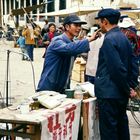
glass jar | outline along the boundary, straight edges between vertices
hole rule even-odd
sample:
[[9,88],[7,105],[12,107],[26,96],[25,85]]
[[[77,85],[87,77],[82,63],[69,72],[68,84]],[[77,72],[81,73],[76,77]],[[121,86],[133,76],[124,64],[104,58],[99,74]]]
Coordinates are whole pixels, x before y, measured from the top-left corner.
[[75,88],[74,94],[74,98],[77,99],[81,99],[82,101],[83,97],[83,93],[80,85],[78,83]]
[[25,114],[30,112],[30,108],[28,103],[22,103],[20,106],[20,112],[21,114]]

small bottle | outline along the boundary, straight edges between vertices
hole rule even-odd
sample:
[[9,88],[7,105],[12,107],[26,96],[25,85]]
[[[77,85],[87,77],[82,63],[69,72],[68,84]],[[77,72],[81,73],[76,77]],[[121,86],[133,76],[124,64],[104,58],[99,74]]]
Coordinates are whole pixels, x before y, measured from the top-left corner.
[[81,99],[82,101],[83,97],[83,93],[80,85],[78,83],[75,88],[74,94],[74,98],[77,99]]
[[31,110],[38,110],[39,108],[40,102],[39,104],[38,98],[33,98],[34,103],[33,101],[30,105]]

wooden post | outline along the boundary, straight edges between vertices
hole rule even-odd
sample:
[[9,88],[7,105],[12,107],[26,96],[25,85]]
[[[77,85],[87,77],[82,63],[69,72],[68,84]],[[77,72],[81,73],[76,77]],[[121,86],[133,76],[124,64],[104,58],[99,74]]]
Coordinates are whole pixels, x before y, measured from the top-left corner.
[[83,121],[83,140],[88,140],[89,136],[88,123],[88,114],[89,116],[88,111],[88,107],[86,107],[90,104],[87,102],[83,102],[82,105]]
[[31,139],[34,140],[41,140],[41,130],[40,125],[36,125],[35,128],[35,134],[33,138]]

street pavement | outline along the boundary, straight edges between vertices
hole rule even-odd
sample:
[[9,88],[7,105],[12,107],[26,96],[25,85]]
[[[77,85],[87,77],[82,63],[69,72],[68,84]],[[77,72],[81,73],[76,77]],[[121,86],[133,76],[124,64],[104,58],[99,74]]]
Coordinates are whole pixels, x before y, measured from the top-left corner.
[[[11,104],[17,105],[29,96],[34,94],[35,92],[34,83],[35,81],[35,88],[37,84],[42,70],[43,64],[44,58],[43,60],[42,56],[45,50],[45,48],[35,48],[34,51],[34,60],[32,63],[28,61],[22,61],[21,58],[21,54],[19,54],[20,50],[19,48],[14,48],[14,43],[12,42],[6,42],[0,41],[0,89],[1,95],[5,100],[6,96],[6,91],[8,94],[8,103]],[[132,116],[130,112],[128,111],[129,122],[130,130],[131,140],[140,140],[140,127],[135,121]],[[8,90],[6,90],[6,83],[8,83]],[[138,114],[139,119],[140,121],[140,111]],[[33,71],[32,66],[32,64],[34,69]],[[7,71],[7,67],[8,65],[8,69]],[[8,77],[7,79],[7,75],[8,73]],[[75,84],[73,81],[71,82]],[[8,58],[9,55],[9,60]]]

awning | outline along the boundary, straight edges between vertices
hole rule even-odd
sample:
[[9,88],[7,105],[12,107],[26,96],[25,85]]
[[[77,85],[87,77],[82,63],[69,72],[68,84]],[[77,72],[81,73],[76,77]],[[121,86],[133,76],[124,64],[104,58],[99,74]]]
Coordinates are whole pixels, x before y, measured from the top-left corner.
[[137,9],[124,10],[120,10],[121,14],[127,14],[130,18],[135,19],[136,19],[140,18],[140,8],[135,8]]
[[[37,5],[35,5],[24,8],[16,9],[12,9],[11,14],[12,16],[23,15],[25,14],[25,11],[28,13],[34,10],[36,10],[36,9],[41,7],[45,5],[46,4],[53,2],[51,1],[46,2],[48,3],[44,3]],[[24,9],[26,10],[23,10]]]
[[32,14],[32,15],[47,16],[66,16],[72,14],[76,14],[80,16],[81,15],[90,14],[88,13],[96,12],[100,10],[100,8],[96,8],[92,6],[93,7],[85,6],[81,6],[79,7],[75,7],[67,9],[57,11],[53,12],[45,13],[36,14]]

